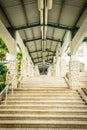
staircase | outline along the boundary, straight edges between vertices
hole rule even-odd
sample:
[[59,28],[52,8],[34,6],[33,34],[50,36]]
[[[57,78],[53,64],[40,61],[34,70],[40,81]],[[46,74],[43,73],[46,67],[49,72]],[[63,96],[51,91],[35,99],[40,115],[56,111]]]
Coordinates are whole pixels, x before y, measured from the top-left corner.
[[5,100],[1,101],[0,110],[0,130],[47,130],[87,130],[87,107],[81,96],[78,92],[79,91],[71,90],[69,89],[64,79],[62,78],[56,78],[41,76],[43,77],[32,78],[28,78],[23,80],[21,88],[14,89],[14,93],[15,94],[11,95],[11,90],[9,90],[7,104],[5,104]]

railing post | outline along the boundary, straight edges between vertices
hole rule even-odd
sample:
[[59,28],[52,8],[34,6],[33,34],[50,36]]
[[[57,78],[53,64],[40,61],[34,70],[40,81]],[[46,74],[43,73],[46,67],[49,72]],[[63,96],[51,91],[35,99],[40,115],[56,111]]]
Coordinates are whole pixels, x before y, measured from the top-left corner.
[[6,93],[5,104],[7,104],[7,99],[8,87],[6,87]]

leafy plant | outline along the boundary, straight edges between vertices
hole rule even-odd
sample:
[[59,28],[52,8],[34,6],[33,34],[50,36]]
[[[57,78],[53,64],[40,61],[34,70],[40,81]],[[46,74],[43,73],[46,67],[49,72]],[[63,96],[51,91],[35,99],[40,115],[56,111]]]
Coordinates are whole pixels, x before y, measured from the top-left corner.
[[1,37],[0,40],[0,58],[1,62],[3,60],[5,60],[6,54],[8,52],[7,45],[6,47],[5,43]]
[[20,85],[20,80],[19,82],[20,77],[21,67],[21,61],[23,57],[22,51],[18,51],[17,54],[18,66],[18,72],[17,76],[18,82],[17,86],[19,87]]
[[22,56],[22,51],[18,51],[20,52],[17,52],[17,60],[20,61],[22,60],[23,54]]
[[0,93],[5,87],[6,75],[7,70],[8,72],[7,66],[2,63],[0,63]]
[[6,73],[8,70],[6,65],[2,63],[0,63],[0,75],[6,74]]
[[1,84],[0,85],[0,92],[4,89],[6,85],[3,83]]

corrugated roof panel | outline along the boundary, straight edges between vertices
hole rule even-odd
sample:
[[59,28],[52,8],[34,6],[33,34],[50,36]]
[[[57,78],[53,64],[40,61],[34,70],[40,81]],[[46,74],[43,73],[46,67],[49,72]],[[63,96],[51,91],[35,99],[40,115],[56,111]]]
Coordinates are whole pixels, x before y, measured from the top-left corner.
[[34,62],[38,62],[38,59],[34,59]]
[[35,38],[40,38],[41,36],[41,28],[39,27],[34,27],[32,28],[34,33]]
[[33,37],[32,33],[31,28],[29,28],[25,30],[27,35],[27,38],[30,40],[34,39],[33,38]]
[[37,52],[38,54],[38,56],[42,56],[42,52]]
[[51,50],[54,51],[55,51],[56,47],[58,43],[56,42],[52,42]]
[[27,4],[29,5],[25,5],[26,11],[26,12],[28,19],[29,23],[38,23],[39,21],[39,11],[37,5],[38,4]]
[[62,6],[55,4],[54,3],[51,10],[49,10],[48,21],[49,22],[58,23],[58,20],[60,8]]
[[78,18],[79,12],[79,11],[82,9],[76,6],[73,6],[65,5],[64,4],[63,9],[61,16],[60,23],[64,25],[71,26],[73,26],[77,18]]
[[13,7],[5,8],[5,11],[7,15],[9,18],[9,19],[11,22],[13,26],[19,26],[27,24],[26,23],[25,17],[23,9],[21,5],[20,5]]
[[24,3],[27,4],[32,4],[38,2],[35,0],[24,0]]
[[37,50],[41,50],[41,45],[42,47],[41,42],[41,40],[39,40],[35,42],[37,47]]
[[72,6],[76,6],[80,7],[84,4],[85,0],[65,0],[64,4],[66,4]]
[[26,40],[26,38],[23,30],[19,31],[19,33],[22,39],[25,40]]
[[64,34],[64,31],[66,30],[56,29],[55,28],[54,35],[54,39],[62,39],[62,38]]
[[53,28],[52,27],[48,27],[47,30],[47,37],[50,38],[52,37],[53,33]]
[[28,43],[27,41],[27,45],[29,48],[30,52],[35,51],[36,51],[36,50],[34,42],[30,42]]
[[21,1],[19,0],[0,0],[0,2],[3,6],[4,7],[9,7],[16,6],[21,4]]
[[37,58],[37,54],[35,53],[31,53],[31,55],[33,58]]
[[51,43],[51,41],[47,40],[47,47],[49,50]]

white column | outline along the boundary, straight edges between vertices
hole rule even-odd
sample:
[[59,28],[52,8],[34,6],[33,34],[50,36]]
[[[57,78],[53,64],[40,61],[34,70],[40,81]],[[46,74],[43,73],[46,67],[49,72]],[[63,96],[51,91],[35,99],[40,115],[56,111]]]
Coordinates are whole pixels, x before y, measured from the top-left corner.
[[48,69],[48,76],[51,76],[51,72],[52,66],[50,65]]
[[85,70],[86,72],[87,70],[87,42],[84,42],[83,44],[83,48],[84,58]]
[[16,47],[16,42],[7,30],[3,23],[2,23],[0,19],[0,36],[4,41],[8,49],[10,54],[15,55]]
[[56,76],[60,77],[61,75],[61,57],[59,56],[57,60],[56,67]]
[[79,61],[77,61],[76,55],[72,56],[71,57],[71,58],[69,66],[69,73],[70,77],[69,78],[69,82],[71,89],[79,89],[79,68],[80,70],[79,65]]
[[35,72],[34,76],[39,76],[40,74],[39,73],[39,69],[37,63],[35,66],[34,74]]

